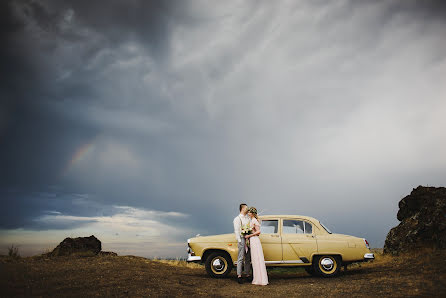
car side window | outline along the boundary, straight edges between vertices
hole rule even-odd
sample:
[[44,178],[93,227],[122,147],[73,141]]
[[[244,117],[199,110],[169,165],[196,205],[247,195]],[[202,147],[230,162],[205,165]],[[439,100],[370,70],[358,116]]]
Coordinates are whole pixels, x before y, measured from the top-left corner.
[[304,232],[304,226],[303,221],[297,220],[283,220],[283,230],[282,228],[283,234],[303,234]]
[[260,229],[262,234],[269,234],[278,233],[278,220],[262,220],[261,223],[261,227]]
[[305,234],[312,234],[312,225],[309,223],[305,221],[304,224],[305,222]]
[[309,223],[305,221],[297,220],[283,220],[283,234],[312,234],[312,225]]

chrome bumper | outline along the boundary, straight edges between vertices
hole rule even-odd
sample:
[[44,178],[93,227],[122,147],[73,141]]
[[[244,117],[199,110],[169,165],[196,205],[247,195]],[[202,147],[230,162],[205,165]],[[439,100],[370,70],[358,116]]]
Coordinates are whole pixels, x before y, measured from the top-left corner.
[[187,260],[185,261],[190,262],[199,262],[201,261],[201,257],[199,256],[192,256],[189,252]]
[[373,253],[368,253],[364,254],[364,260],[374,260],[375,258]]

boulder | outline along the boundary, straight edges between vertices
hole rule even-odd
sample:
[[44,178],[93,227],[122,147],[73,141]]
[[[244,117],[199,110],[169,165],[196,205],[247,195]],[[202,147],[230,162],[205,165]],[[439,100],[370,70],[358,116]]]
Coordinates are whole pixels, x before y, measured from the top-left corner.
[[399,205],[399,210],[397,214],[397,218],[401,223],[390,230],[386,238],[384,248],[384,253],[396,255],[402,252],[406,252],[415,251],[421,248],[438,248],[442,249],[446,248],[446,187],[428,187],[418,186],[407,196],[400,200]]
[[66,238],[49,254],[52,256],[65,256],[69,255],[82,253],[91,254],[97,255],[101,250],[101,242],[93,235],[87,237],[70,238]]

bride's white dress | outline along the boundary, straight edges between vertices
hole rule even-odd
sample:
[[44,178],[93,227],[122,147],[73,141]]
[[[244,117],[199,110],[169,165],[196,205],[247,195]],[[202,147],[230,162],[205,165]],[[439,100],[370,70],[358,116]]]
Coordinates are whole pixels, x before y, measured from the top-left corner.
[[[253,272],[253,279],[252,284],[261,285],[268,285],[268,279],[264,257],[262,246],[260,240],[258,236],[253,236],[249,238],[251,254],[251,260]],[[252,218],[251,223],[251,227],[253,228],[253,232],[260,230],[260,224],[256,218]]]

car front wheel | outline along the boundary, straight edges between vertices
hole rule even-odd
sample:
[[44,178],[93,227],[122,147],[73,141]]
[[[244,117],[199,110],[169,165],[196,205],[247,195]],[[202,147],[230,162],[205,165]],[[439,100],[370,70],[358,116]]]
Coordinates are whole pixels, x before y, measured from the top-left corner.
[[331,277],[335,276],[339,273],[341,265],[341,258],[338,256],[324,255],[322,256],[317,256],[314,258],[313,267],[315,273],[320,276],[325,277]]
[[205,262],[205,267],[208,274],[212,277],[217,278],[221,278],[227,276],[230,272],[232,268],[232,263],[230,259],[226,254],[219,252],[212,252],[208,257]]

